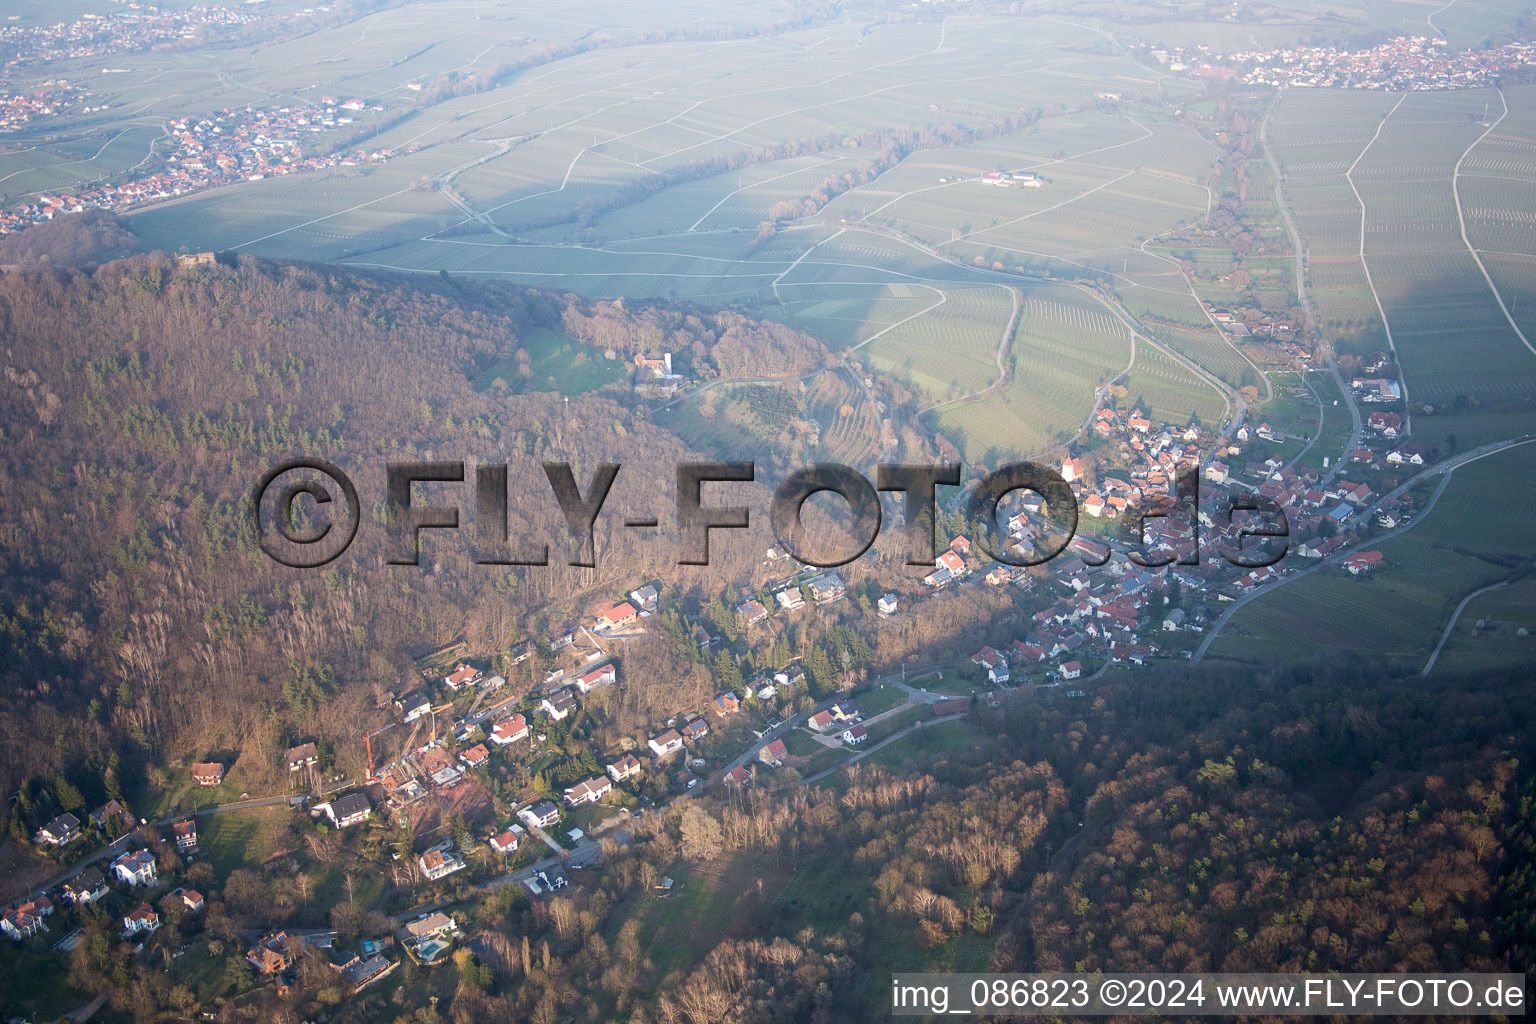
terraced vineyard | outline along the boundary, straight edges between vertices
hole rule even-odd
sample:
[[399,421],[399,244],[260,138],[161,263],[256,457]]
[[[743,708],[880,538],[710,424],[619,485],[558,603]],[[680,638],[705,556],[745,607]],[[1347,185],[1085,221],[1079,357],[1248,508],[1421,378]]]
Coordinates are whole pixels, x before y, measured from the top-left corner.
[[[932,414],[935,426],[959,448],[968,463],[994,466],[1010,458],[1037,454],[1076,435],[1096,400],[1096,391],[1131,367],[1132,341],[1129,330],[1101,305],[1081,292],[1064,286],[1047,286],[1030,291],[1011,348],[1011,378],[1002,389],[978,399],[943,407]],[[1127,385],[1130,394],[1149,402],[1153,412],[1176,422],[1185,422],[1193,411],[1209,424],[1219,419],[1223,407],[1218,395],[1173,360],[1144,343],[1138,347]]]
[[945,301],[915,319],[902,322],[869,341],[858,353],[873,367],[903,380],[938,402],[986,388],[998,378],[996,351],[1013,310],[1010,290],[1001,286],[943,287]]
[[820,425],[820,442],[815,452],[817,461],[833,461],[852,466],[865,467],[879,458],[882,453],[881,432],[878,414],[866,399],[862,390],[847,371],[819,374],[812,382],[802,400],[809,416]]

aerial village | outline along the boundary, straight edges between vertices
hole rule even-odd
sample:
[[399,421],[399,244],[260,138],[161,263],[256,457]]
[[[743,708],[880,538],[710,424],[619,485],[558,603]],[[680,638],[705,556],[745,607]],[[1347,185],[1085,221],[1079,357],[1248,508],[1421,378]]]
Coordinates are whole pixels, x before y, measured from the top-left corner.
[[1208,79],[1231,79],[1252,86],[1382,90],[1391,91],[1430,91],[1474,88],[1496,84],[1500,78],[1536,70],[1536,44],[1522,41],[1458,51],[1451,50],[1445,40],[1418,36],[1399,36],[1372,47],[1357,49],[1305,45],[1244,50],[1224,54],[1204,45],[1140,51],[1148,58],[1171,71]]
[[199,4],[165,9],[135,0],[112,0],[119,9],[105,14],[88,12],[68,21],[36,26],[18,24],[20,15],[12,16],[8,23],[0,24],[0,47],[6,55],[0,73],[46,61],[108,58],[130,53],[165,50],[184,40],[195,40],[202,31],[302,21],[330,9],[326,6],[283,10],[264,9],[256,4]]
[[391,148],[336,151],[323,140],[328,133],[347,132],[359,112],[382,109],[354,98],[325,97],[316,105],[271,108],[247,106],[173,120],[166,126],[170,145],[160,147],[158,165],[118,182],[106,181],[75,191],[40,195],[36,200],[0,212],[0,233],[7,233],[60,215],[89,209],[118,210],[144,202],[167,199],[208,188],[310,170],[381,163],[397,155]]
[[[1065,550],[1040,566],[1020,567],[990,560],[965,536],[942,537],[933,569],[891,585],[797,563],[778,545],[764,553],[756,588],[716,614],[683,615],[676,594],[651,581],[498,654],[475,654],[460,640],[424,655],[397,686],[378,686],[377,723],[356,737],[367,769],[352,779],[337,769],[336,751],[298,736],[273,767],[290,781],[287,793],[256,802],[288,804],[318,842],[359,836],[387,860],[376,896],[390,913],[364,932],[282,929],[242,938],[249,984],[287,985],[301,959],[314,956],[359,990],[395,971],[405,959],[424,969],[449,957],[465,936],[453,905],[479,892],[515,885],[532,901],[559,894],[650,813],[701,792],[814,782],[923,723],[1000,705],[1024,688],[1057,687],[1066,699],[1116,667],[1190,657],[1222,611],[1305,565],[1365,577],[1385,565],[1370,541],[1410,520],[1416,503],[1409,483],[1426,453],[1408,440],[1395,364],[1386,352],[1361,358],[1351,391],[1368,416],[1352,456],[1320,471],[1274,455],[1292,438],[1264,421],[1220,436],[1199,423],[1157,423],[1134,401],[1105,400],[1083,439],[1054,466],[1076,495],[1080,528]],[[951,671],[965,692],[806,664],[797,658],[758,667],[699,706],[677,708],[645,733],[597,748],[586,739],[624,682],[625,645],[661,623],[703,657],[732,661],[754,631],[822,615],[847,616],[866,606],[877,624],[949,598],[964,587],[995,588],[1030,611],[1023,634],[974,637],[976,650]],[[250,794],[231,791],[226,760],[213,755],[184,769],[193,793],[207,791],[209,803],[149,822],[114,799],[88,813],[63,812],[32,835],[32,845],[67,870],[0,916],[0,931],[16,941],[79,942],[83,924],[110,914],[121,942],[136,948],[170,921],[181,936],[197,929],[217,883],[199,834],[218,825],[219,807],[245,805]],[[1289,555],[1275,564],[1249,569],[1210,554],[1222,542],[1244,551],[1240,517],[1218,517],[1229,497],[1247,493],[1267,497],[1287,518]],[[1051,512],[1040,495],[1027,491],[1005,514],[1008,551],[1024,556],[1050,546]],[[1146,516],[1139,544],[1114,527],[1198,474],[1196,513]],[[668,359],[636,358],[636,387],[673,378]],[[1282,346],[1299,372],[1323,372],[1304,349]]]

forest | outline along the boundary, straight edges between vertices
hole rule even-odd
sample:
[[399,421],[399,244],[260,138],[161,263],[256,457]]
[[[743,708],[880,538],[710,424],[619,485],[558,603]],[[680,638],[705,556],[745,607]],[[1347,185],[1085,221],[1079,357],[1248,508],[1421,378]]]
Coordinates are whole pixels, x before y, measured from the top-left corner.
[[[222,753],[252,792],[284,792],[283,749],[314,739],[327,770],[362,775],[360,738],[424,653],[458,641],[528,690],[552,656],[516,662],[512,649],[653,579],[664,596],[645,636],[624,647],[624,681],[548,734],[564,758],[517,778],[540,793],[600,769],[592,754],[641,739],[655,723],[793,661],[806,667],[812,701],[914,663],[968,656],[981,634],[1017,627],[1032,611],[979,588],[945,595],[888,624],[870,612],[885,588],[914,586],[898,542],[847,568],[850,600],[774,634],[747,633],[730,609],[762,592],[766,519],[714,538],[712,566],[692,571],[606,519],[669,510],[653,470],[619,475],[600,530],[598,569],[566,566],[563,528],[538,463],[568,461],[581,481],[603,460],[652,467],[699,457],[622,385],[573,396],[471,385],[486,366],[516,360],[520,337],[556,330],[601,360],[673,350],[701,377],[804,374],[830,360],[814,338],[734,312],[625,304],[441,277],[413,280],[247,258],[195,262],[156,252],[119,257],[125,238],[111,223],[76,225],[106,246],[97,262],[40,260],[66,250],[39,229],[0,280],[0,334],[6,339],[0,433],[0,781],[6,800],[10,897],[58,866],[22,856],[32,832],[57,814],[138,798],[185,763]],[[473,932],[448,966],[405,964],[393,980],[354,996],[318,958],[299,959],[292,986],[259,989],[240,953],[252,932],[331,926],[343,942],[388,929],[386,889],[411,890],[416,831],[373,827],[351,836],[319,831],[301,811],[274,811],[269,860],[255,865],[196,861],[181,876],[209,900],[195,921],[164,896],[165,925],[139,956],[104,918],[87,923],[59,983],[109,997],[123,1020],[158,1021],[208,1007],[222,1020],[491,1021],[627,1020],[637,1023],[883,1020],[891,970],[1532,970],[1536,864],[1530,670],[1404,680],[1352,659],[1249,673],[1175,666],[1114,675],[1084,694],[1026,688],[982,700],[908,745],[803,786],[792,767],[767,784],[668,801],[602,843],[603,866],[555,896],[531,898],[522,886],[444,881],[424,892],[455,904]],[[390,459],[508,462],[519,516],[557,553],[548,567],[486,570],[451,537],[427,540],[421,567],[388,566],[382,466]],[[261,555],[246,513],[251,485],[269,464],[299,454],[345,466],[366,499],[358,543],[323,570],[290,570]],[[168,969],[173,950],[193,943],[211,967],[197,982]],[[737,644],[737,655],[700,651],[690,632],[700,622]],[[152,830],[147,842],[168,872],[179,864],[173,842]],[[472,823],[456,812],[435,823],[467,847]],[[682,880],[665,901],[655,895],[663,878]]]

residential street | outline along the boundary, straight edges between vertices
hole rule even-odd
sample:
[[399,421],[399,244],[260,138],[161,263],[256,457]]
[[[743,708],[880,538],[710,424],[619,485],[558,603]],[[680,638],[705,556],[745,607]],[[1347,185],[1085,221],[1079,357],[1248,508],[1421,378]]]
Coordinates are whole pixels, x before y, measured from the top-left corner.
[[1424,506],[1416,512],[1412,520],[1391,530],[1344,547],[1325,558],[1318,559],[1307,567],[1284,575],[1275,581],[1251,591],[1238,599],[1215,621],[1191,657],[1192,664],[1199,662],[1222,629],[1238,610],[1256,598],[1271,593],[1276,589],[1326,567],[1335,565],[1361,549],[1376,545],[1397,536],[1424,521],[1448,485],[1454,470],[1498,452],[1536,442],[1536,436],[1527,435],[1521,438],[1491,443],[1461,454],[1420,472],[1361,512],[1361,516],[1373,516],[1384,502],[1399,497],[1421,480],[1437,475],[1443,475],[1439,485]]

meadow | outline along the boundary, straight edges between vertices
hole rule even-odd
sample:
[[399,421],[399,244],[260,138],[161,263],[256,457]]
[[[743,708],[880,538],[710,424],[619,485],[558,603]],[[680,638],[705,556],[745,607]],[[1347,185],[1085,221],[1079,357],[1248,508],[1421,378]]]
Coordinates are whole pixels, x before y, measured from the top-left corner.
[[[1249,603],[1233,617],[1211,648],[1211,657],[1261,664],[1266,658],[1306,657],[1328,651],[1352,650],[1408,670],[1421,668],[1459,600],[1481,587],[1522,574],[1536,547],[1524,525],[1524,513],[1536,500],[1536,446],[1526,445],[1483,458],[1455,471],[1435,507],[1408,531],[1370,547],[1382,551],[1384,564],[1365,577],[1354,577],[1335,567],[1325,568]],[[1454,668],[1454,657],[1443,654],[1438,668]],[[1296,568],[1309,564],[1296,558]]]
[[617,359],[607,359],[601,350],[581,343],[546,328],[534,328],[518,339],[518,348],[529,356],[525,363],[515,359],[488,367],[473,378],[472,384],[479,390],[490,390],[500,381],[514,391],[554,391],[567,396],[595,390],[622,379],[628,371],[626,364]]

